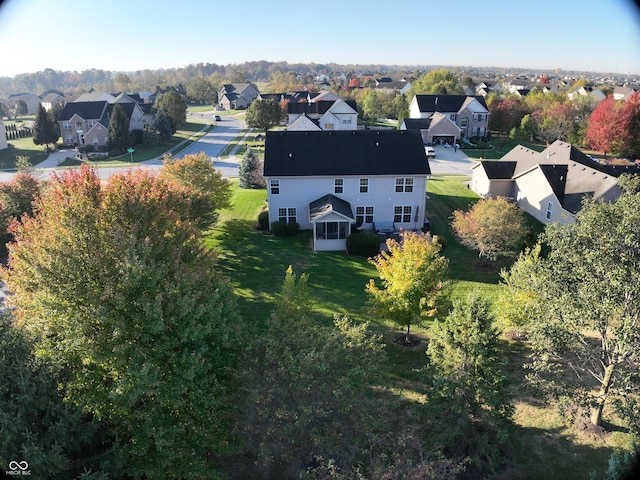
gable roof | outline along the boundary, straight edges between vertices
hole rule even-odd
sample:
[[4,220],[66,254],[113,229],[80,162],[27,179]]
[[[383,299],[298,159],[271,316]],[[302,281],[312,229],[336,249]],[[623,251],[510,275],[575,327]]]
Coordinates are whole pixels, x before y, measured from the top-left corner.
[[348,105],[356,114],[357,110],[357,106],[355,100],[350,100],[344,101],[340,99],[336,100],[323,100],[311,103],[301,102],[294,103],[290,101],[287,105],[287,113],[292,114],[317,114],[322,115],[340,103]]
[[310,210],[309,218],[311,222],[313,222],[331,213],[336,213],[350,220],[354,220],[353,212],[350,203],[332,194],[328,194],[314,201],[309,204]]
[[484,97],[480,96],[454,95],[415,95],[415,99],[417,103],[420,112],[458,112],[462,109],[464,105],[469,99],[476,99],[484,109],[488,112],[488,108],[485,101]]
[[482,166],[488,178],[497,180],[502,179],[511,179],[514,174],[517,162],[513,161],[490,160],[486,161],[480,161],[474,168],[478,166]]
[[406,118],[403,120],[406,130],[428,130],[430,126],[431,122],[431,118]]
[[265,144],[264,177],[282,176],[398,175],[430,175],[430,169],[419,131],[402,131],[398,130],[378,131],[367,130],[361,131],[306,132],[284,131],[267,131]]
[[88,102],[70,102],[65,105],[59,116],[59,121],[63,121],[70,120],[75,115],[77,115],[85,120],[94,119],[100,119],[103,117],[106,107],[109,104],[105,101],[92,101]]

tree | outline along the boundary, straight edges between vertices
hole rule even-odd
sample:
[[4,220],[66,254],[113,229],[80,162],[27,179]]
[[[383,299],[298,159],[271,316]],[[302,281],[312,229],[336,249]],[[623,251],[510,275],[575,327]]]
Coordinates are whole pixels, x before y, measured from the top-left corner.
[[35,145],[42,145],[55,144],[60,136],[59,131],[52,117],[40,103],[39,103],[33,127],[33,141]]
[[[531,293],[536,302],[529,328],[534,349],[531,380],[546,395],[556,398],[567,398],[590,411],[590,420],[593,425],[601,425],[605,405],[612,403],[626,420],[633,431],[640,432],[640,420],[637,415],[639,404],[638,399],[640,355],[640,294],[637,286],[640,279],[640,232],[637,227],[640,221],[640,193],[628,190],[613,203],[586,201],[572,224],[549,224],[541,239],[548,253],[545,257],[519,259],[512,268],[510,278],[523,290]],[[565,380],[572,372],[577,378],[577,384]]]
[[169,91],[158,96],[154,105],[154,111],[164,110],[171,122],[172,128],[172,134],[173,134],[186,123],[186,117],[187,107],[186,103],[180,94],[172,90]]
[[586,133],[586,142],[588,147],[598,151],[602,151],[605,156],[607,152],[619,152],[624,149],[624,118],[623,111],[624,107],[623,102],[616,101],[612,96],[610,96],[598,103],[591,115]]
[[456,456],[470,456],[478,468],[488,467],[493,471],[504,460],[503,453],[508,442],[513,408],[506,377],[502,372],[504,362],[500,354],[498,333],[493,327],[488,303],[476,294],[470,294],[465,300],[455,299],[453,309],[443,321],[436,321],[430,329],[429,335],[430,339],[427,351],[428,360],[427,371],[429,376],[430,400],[429,408],[433,410],[438,421],[447,427],[441,431],[445,442]]
[[186,88],[187,96],[189,97],[190,101],[201,104],[206,104],[215,105],[217,102],[217,92],[216,90],[209,80],[201,77],[194,77],[188,81]]
[[624,104],[623,119],[624,129],[626,133],[624,137],[622,150],[621,153],[629,156],[632,158],[636,158],[640,157],[640,92],[634,91]]
[[174,182],[163,180],[148,172],[136,169],[111,177],[103,187],[94,171],[86,166],[54,175],[37,205],[35,218],[25,220],[16,230],[16,242],[10,246],[9,267],[3,273],[19,325],[34,338],[36,355],[52,365],[60,375],[60,390],[66,399],[107,424],[118,438],[126,455],[127,475],[148,478],[217,478],[208,457],[228,451],[234,408],[235,369],[241,325],[229,284],[217,271],[215,255],[203,247],[202,234],[196,227],[190,192]]
[[10,315],[5,312],[0,315],[0,370],[2,374],[0,385],[0,454],[5,471],[10,460],[26,460],[34,476],[50,478],[79,478],[83,471],[92,470],[92,474],[82,478],[99,480],[109,474],[113,478],[123,478],[124,467],[117,443],[106,427],[73,405],[64,403],[58,392],[57,375],[47,363],[33,354],[33,343],[22,329],[16,326]]
[[577,126],[575,120],[576,112],[572,105],[566,103],[562,103],[554,106],[546,110],[540,110],[533,112],[532,116],[536,130],[536,136],[540,139],[549,144],[557,140],[565,141],[575,131]]
[[238,169],[239,183],[239,188],[248,188],[265,187],[265,181],[262,172],[262,165],[257,156],[251,148],[247,148]]
[[526,233],[523,213],[515,203],[508,202],[504,197],[496,197],[478,201],[466,212],[459,210],[453,212],[452,226],[461,244],[479,252],[479,257],[484,257],[489,261],[494,261],[501,255],[509,256],[515,254],[521,248],[524,237]]
[[217,211],[231,206],[231,182],[223,177],[221,173],[216,170],[212,160],[202,151],[198,154],[188,154],[178,160],[169,155],[163,157],[164,165],[160,171],[161,178],[171,179],[181,184],[196,193],[198,201],[193,203],[199,207],[200,224],[201,228],[206,228],[215,223]]
[[491,104],[490,127],[493,130],[505,133],[509,132],[513,128],[518,127],[524,115],[524,111],[522,103],[520,99],[516,97],[510,97],[503,99],[497,99]]
[[109,120],[108,129],[108,137],[110,148],[123,152],[126,150],[129,144],[129,122],[124,111],[120,105],[121,104],[116,103],[112,111],[112,114]]
[[261,100],[259,99],[252,102],[247,109],[245,120],[249,127],[267,131],[274,126],[279,124],[282,117],[282,111],[279,102],[275,100]]
[[366,449],[381,418],[373,388],[381,373],[385,357],[380,336],[367,334],[367,324],[356,324],[343,317],[336,316],[332,327],[321,326],[310,316],[312,296],[308,288],[306,275],[297,276],[289,266],[266,329],[260,335],[247,358],[245,369],[248,373],[245,408],[240,416],[243,442],[248,455],[255,456],[260,476],[255,472],[245,473],[244,478],[295,478],[314,461],[314,457],[335,461],[340,469],[347,471],[355,465],[359,454]]
[[432,238],[427,235],[414,232],[403,232],[401,236],[401,242],[391,239],[387,240],[388,252],[382,252],[369,261],[377,268],[383,288],[378,287],[372,278],[366,287],[373,313],[392,320],[401,326],[406,327],[405,342],[410,343],[410,326],[422,323],[423,320],[434,316],[437,310],[436,302],[446,276],[448,267],[448,260],[440,255],[441,247],[436,238]]
[[157,132],[158,138],[161,141],[166,141],[170,139],[175,131],[173,128],[171,120],[163,109],[158,109],[156,112],[153,123],[154,130]]
[[464,94],[464,90],[454,73],[446,69],[436,69],[426,73],[412,83],[406,97],[411,98],[417,94],[430,94],[441,95]]
[[27,173],[17,173],[10,182],[0,183],[0,237],[5,241],[9,239],[8,229],[12,219],[20,220],[23,216],[33,216],[33,206],[40,193],[40,182],[33,176]]
[[16,118],[16,120],[19,116],[26,115],[28,112],[28,107],[25,101],[23,100],[19,100],[15,103],[14,110],[14,118]]

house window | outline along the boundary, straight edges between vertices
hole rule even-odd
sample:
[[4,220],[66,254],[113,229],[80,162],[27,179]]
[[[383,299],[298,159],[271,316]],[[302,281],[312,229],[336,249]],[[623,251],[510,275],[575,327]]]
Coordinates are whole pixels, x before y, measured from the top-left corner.
[[552,215],[553,204],[550,202],[548,202],[547,206],[546,215],[546,219],[549,220],[551,219]]
[[334,178],[334,193],[338,194],[339,193],[343,193],[344,185],[344,180],[340,178],[336,178],[335,180]]
[[359,180],[360,190],[359,188],[360,193],[368,193],[369,183],[369,179],[367,178],[362,178]]
[[270,182],[270,192],[272,195],[276,195],[280,193],[280,186],[279,179],[271,179]]
[[333,130],[334,128],[334,124],[332,123],[326,123],[325,126],[325,130]]
[[94,121],[88,121],[88,129],[91,129],[94,125]]
[[64,122],[63,125],[63,129],[67,130],[71,129],[71,125],[70,122]]
[[65,135],[65,143],[68,144],[73,144],[75,140],[74,136],[72,134],[69,134]]
[[412,208],[411,206],[394,206],[394,223],[407,223],[411,222]]
[[413,185],[414,179],[411,177],[407,177],[405,178],[401,177],[396,179],[396,192],[399,193],[404,192],[408,193],[413,192]]
[[373,223],[374,207],[372,206],[356,206],[356,223],[358,224],[369,223]]
[[458,121],[457,120],[457,114],[450,114],[450,120],[454,122]]
[[278,221],[288,223],[293,223],[297,222],[297,215],[296,208],[292,208],[278,208]]
[[316,239],[327,240],[346,239],[349,233],[349,222],[324,222],[316,224]]
[[468,124],[468,118],[466,117],[464,118],[462,118],[460,124],[461,127],[466,127]]

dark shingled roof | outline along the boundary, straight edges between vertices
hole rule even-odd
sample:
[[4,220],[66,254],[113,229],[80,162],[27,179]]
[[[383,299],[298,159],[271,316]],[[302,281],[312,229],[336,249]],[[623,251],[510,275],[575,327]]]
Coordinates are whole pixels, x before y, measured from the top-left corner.
[[349,202],[339,198],[332,194],[328,194],[310,203],[310,222],[329,213],[335,212],[354,221],[353,213]]
[[362,131],[305,132],[287,131],[270,131],[266,133],[265,146],[264,175],[268,177],[281,176],[399,175],[430,175],[430,169],[419,131],[381,130],[366,130]]
[[432,119],[430,118],[406,118],[403,120],[407,130],[429,130]]
[[513,177],[517,163],[513,161],[482,161],[480,162],[486,173],[489,179],[510,179]]
[[95,119],[99,119],[103,116],[105,107],[108,103],[105,101],[93,101],[91,102],[70,102],[65,105],[59,117],[59,121],[65,121],[71,119],[75,113],[76,114],[85,120]]
[[421,112],[456,112],[460,111],[465,101],[469,98],[475,98],[482,106],[488,110],[484,97],[480,96],[454,95],[416,95],[416,99]]

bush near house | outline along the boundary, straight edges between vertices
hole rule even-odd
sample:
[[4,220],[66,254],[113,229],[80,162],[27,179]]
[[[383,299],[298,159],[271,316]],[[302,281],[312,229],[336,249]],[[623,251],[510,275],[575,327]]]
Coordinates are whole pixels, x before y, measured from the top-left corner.
[[289,236],[293,236],[297,234],[300,228],[299,223],[295,222],[288,223],[280,221],[276,221],[271,223],[271,232],[276,236],[280,237]]
[[378,235],[374,233],[363,233],[359,232],[350,235],[347,237],[346,244],[348,253],[352,255],[361,256],[367,258],[377,255],[380,251],[380,239]]

